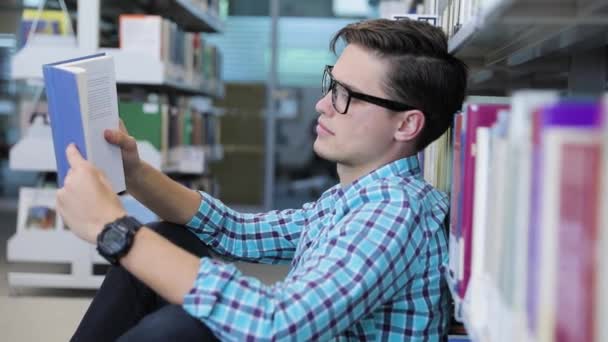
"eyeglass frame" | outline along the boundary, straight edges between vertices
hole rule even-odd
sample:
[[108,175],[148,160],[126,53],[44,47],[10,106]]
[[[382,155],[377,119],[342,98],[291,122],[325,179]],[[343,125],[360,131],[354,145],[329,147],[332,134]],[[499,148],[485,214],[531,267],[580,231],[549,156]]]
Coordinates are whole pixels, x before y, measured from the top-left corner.
[[[331,96],[333,108],[339,113],[343,115],[347,113],[351,102],[351,98],[355,98],[396,112],[412,110],[417,110],[417,108],[403,103],[374,96],[354,91],[348,88],[349,87],[338,81],[334,78],[331,72],[334,66],[332,65],[326,65],[324,71],[322,79],[322,95],[325,96],[332,90],[332,96]],[[348,96],[345,109],[342,113],[336,106],[336,101],[334,95],[334,91],[336,84],[339,85],[346,90]],[[330,82],[327,90],[325,88],[325,81],[327,76],[329,76]]]

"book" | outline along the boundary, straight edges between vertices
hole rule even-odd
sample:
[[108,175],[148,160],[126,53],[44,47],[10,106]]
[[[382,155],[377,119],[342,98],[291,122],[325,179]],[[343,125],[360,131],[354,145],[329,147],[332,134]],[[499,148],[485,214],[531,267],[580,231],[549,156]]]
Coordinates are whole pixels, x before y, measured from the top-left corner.
[[484,310],[485,301],[479,295],[481,285],[486,283],[487,274],[485,265],[487,244],[485,240],[490,239],[487,224],[487,212],[488,202],[487,200],[490,195],[490,159],[491,155],[490,136],[490,127],[481,127],[477,129],[477,148],[476,177],[475,198],[478,199],[475,203],[474,209],[473,232],[473,256],[471,266],[471,272],[470,291],[474,291],[473,295],[469,295],[470,301],[470,316],[476,321],[483,319],[486,310]]
[[19,202],[17,218],[17,232],[50,232],[58,230],[61,225],[61,220],[56,211],[56,189],[48,188],[35,188],[21,187],[19,190]]
[[463,114],[459,112],[454,119],[452,143],[452,180],[450,196],[451,205],[450,214],[449,241],[449,262],[450,276],[454,279],[458,279],[458,250],[458,235],[459,229],[458,225],[459,219],[460,196],[461,192],[460,190],[461,181],[462,157],[463,157],[461,148],[462,134]]
[[559,223],[557,227],[557,249],[558,247],[556,290],[557,295],[556,307],[556,325],[554,329],[555,339],[562,341],[593,341],[594,330],[597,320],[593,312],[596,289],[595,271],[597,266],[596,253],[600,250],[598,245],[600,189],[596,186],[601,183],[601,166],[602,150],[600,133],[586,130],[577,129],[566,132],[550,133],[546,138],[548,143],[558,150],[557,155],[560,175],[559,180]]
[[[597,204],[589,196],[598,183],[588,184],[597,172],[570,174],[578,169],[593,168],[593,165],[577,165],[577,169],[568,164],[586,156],[599,153],[579,150],[579,144],[584,149],[598,145],[594,140],[600,125],[600,112],[598,104],[591,102],[564,101],[544,109],[541,115],[541,125],[542,129],[540,139],[542,174],[540,198],[540,218],[538,228],[538,237],[541,242],[539,254],[538,271],[537,331],[531,335],[541,341],[551,341],[558,337],[556,333],[557,321],[562,323],[561,329],[566,330],[568,326],[577,330],[592,320],[581,312],[578,302],[583,305],[590,300],[584,293],[593,291],[587,270],[575,270],[581,263],[576,260],[593,251],[588,242],[585,246],[591,251],[578,250],[582,244],[574,241],[572,249],[567,241],[577,239],[577,232],[592,231],[594,223],[585,223],[585,217],[590,216],[595,219],[592,207]],[[560,240],[565,240],[564,249],[560,248]],[[568,271],[557,270],[564,266]],[[577,265],[568,266],[571,261]],[[589,161],[595,157],[589,156]]]
[[148,141],[159,151],[164,150],[162,135],[163,137],[163,129],[166,129],[167,124],[163,122],[164,117],[162,113],[161,103],[158,101],[148,101],[144,102],[138,101],[120,101],[118,104],[120,118],[122,119],[130,135],[139,141]]
[[513,265],[513,274],[512,301],[505,304],[514,313],[514,331],[524,331],[527,322],[526,311],[526,297],[528,254],[528,237],[532,181],[532,123],[533,113],[538,111],[542,108],[556,103],[559,99],[558,93],[554,91],[524,90],[514,93],[512,97],[512,107],[508,130],[509,154],[515,158],[511,158],[510,179],[507,183],[515,185],[508,188],[512,193],[507,203],[506,216],[506,227],[513,227],[512,232],[515,238],[513,253],[514,258]]
[[470,276],[470,271],[472,251],[472,235],[475,180],[476,133],[477,128],[482,127],[490,127],[496,120],[498,115],[498,111],[508,109],[509,105],[493,104],[473,104],[468,106],[466,116],[464,127],[464,132],[465,138],[463,146],[464,156],[464,163],[462,179],[462,203],[461,212],[462,218],[460,240],[461,248],[463,255],[462,264],[460,268],[461,272],[459,280],[459,296],[464,299]]
[[45,65],[43,67],[44,80],[48,103],[56,162],[57,166],[59,187],[63,187],[64,180],[70,167],[65,152],[68,145],[74,143],[84,158],[88,160],[106,175],[115,193],[121,192],[126,189],[122,158],[120,148],[105,141],[104,133],[105,129],[118,129],[119,121],[114,64],[112,58],[102,53]]
[[[608,193],[608,95],[605,95],[602,100],[603,120],[602,126],[603,146],[602,180],[600,186],[602,195],[601,202],[602,207],[600,211],[601,215],[600,220],[599,243],[599,252],[597,256],[599,261],[598,267],[596,293],[597,302],[595,312],[598,322],[605,322],[608,317],[608,293],[604,290],[608,288]],[[608,324],[596,324],[595,335],[597,341],[604,341],[608,340]]]

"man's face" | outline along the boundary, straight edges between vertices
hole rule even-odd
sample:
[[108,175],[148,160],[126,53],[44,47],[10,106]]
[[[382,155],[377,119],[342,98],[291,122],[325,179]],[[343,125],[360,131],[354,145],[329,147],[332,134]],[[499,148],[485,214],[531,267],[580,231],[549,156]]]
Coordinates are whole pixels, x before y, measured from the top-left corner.
[[[351,98],[348,110],[345,114],[338,113],[332,104],[332,92],[330,91],[316,103],[315,109],[320,114],[316,128],[317,136],[313,146],[316,153],[323,158],[351,167],[364,166],[385,158],[390,151],[395,148],[395,141],[393,136],[399,125],[398,121],[391,112],[379,106],[353,98]],[[381,83],[386,77],[388,66],[386,62],[357,45],[349,44],[339,58],[331,73],[336,80],[351,90],[382,98],[389,99],[382,89]]]

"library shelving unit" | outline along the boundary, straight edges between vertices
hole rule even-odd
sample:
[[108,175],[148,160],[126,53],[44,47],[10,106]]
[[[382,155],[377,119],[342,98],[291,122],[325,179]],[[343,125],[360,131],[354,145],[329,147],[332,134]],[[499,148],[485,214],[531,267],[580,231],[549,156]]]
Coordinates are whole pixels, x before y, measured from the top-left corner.
[[[100,0],[73,0],[66,3],[76,5],[77,36],[70,42],[57,45],[40,44],[35,40],[28,42],[12,59],[12,78],[20,80],[40,80],[42,76],[42,64],[101,52],[105,52],[114,58],[117,84],[148,89],[157,92],[165,92],[203,98],[222,97],[224,92],[223,82],[205,82],[195,85],[172,77],[163,61],[152,58],[145,53],[134,51],[125,51],[118,48],[100,48],[101,16],[106,12],[115,17],[124,13],[131,13],[133,7],[143,1],[103,2],[103,8]],[[69,273],[8,272],[8,279],[10,287],[35,287],[97,289],[103,280],[103,275],[97,275],[94,271],[94,265],[106,264],[105,260],[99,256],[94,247],[78,239],[64,227],[58,214],[56,228],[30,229],[22,227],[29,208],[19,208],[17,233],[7,242],[7,261],[14,263],[42,263],[65,264],[70,266]],[[54,173],[56,169],[49,126],[38,125],[31,134],[24,134],[21,141],[14,146],[9,161],[12,168],[43,173]],[[223,24],[217,14],[196,5],[194,0],[170,0],[149,2],[142,7],[164,17],[174,19],[182,29],[192,32],[221,32]],[[199,156],[195,161],[197,165],[191,162],[174,165],[168,171],[164,167],[160,152],[147,142],[138,142],[141,157],[157,168],[175,173],[202,174],[206,172],[205,162],[221,159],[224,153],[221,146],[202,146],[192,151],[169,151],[168,160],[172,153],[195,155]],[[26,204],[42,205],[45,196],[54,200],[54,195],[48,197],[48,189],[38,189],[42,193],[33,195],[31,189],[21,189],[22,193],[31,194],[27,200],[19,199],[19,205]],[[132,206],[133,199],[122,196],[123,203],[128,200]],[[215,111],[205,108],[208,112],[220,114]],[[211,101],[203,101],[206,107]]]
[[477,12],[462,23],[453,23],[459,27],[449,39],[449,51],[466,61],[472,69],[471,82],[472,89],[480,91],[491,90],[498,92],[524,88],[556,88],[565,89],[572,93],[598,93],[604,90],[606,78],[606,34],[608,30],[608,2],[601,0],[492,0],[484,2]]
[[[451,0],[438,0],[429,7],[434,8],[439,16],[446,13],[449,6],[471,6],[476,3],[477,8],[466,8],[468,13],[463,21],[458,19],[463,9],[456,9],[446,29],[449,33],[449,52],[464,60],[470,67],[470,94],[475,95],[506,95],[518,89],[545,88],[557,89],[567,95],[599,96],[606,90],[608,58],[608,0],[491,0],[481,1]],[[482,279],[475,279],[475,287],[469,287],[464,299],[452,292],[455,304],[455,318],[464,323],[472,341],[496,340],[497,335],[508,332],[490,331],[486,320],[504,319],[506,327],[516,320],[500,302],[497,290]],[[481,319],[484,313],[472,313],[468,296],[472,291],[483,300],[488,317]],[[454,288],[454,280],[448,277],[447,282]],[[523,336],[529,341],[530,336]]]

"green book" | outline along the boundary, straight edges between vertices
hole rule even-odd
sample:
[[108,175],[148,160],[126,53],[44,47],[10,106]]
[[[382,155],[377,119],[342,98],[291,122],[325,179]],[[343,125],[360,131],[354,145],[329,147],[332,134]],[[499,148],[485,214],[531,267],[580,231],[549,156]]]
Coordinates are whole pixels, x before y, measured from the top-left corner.
[[187,108],[184,108],[182,113],[183,117],[182,118],[183,120],[182,125],[183,123],[182,132],[182,145],[187,146],[192,145],[192,132],[193,128],[192,121],[192,114],[190,109],[186,107]]
[[160,151],[162,150],[162,132],[163,126],[161,108],[160,103],[150,102],[128,101],[120,101],[118,105],[120,118],[122,119],[130,135],[137,140],[142,140],[150,142],[156,148]]

